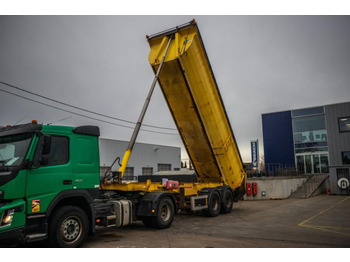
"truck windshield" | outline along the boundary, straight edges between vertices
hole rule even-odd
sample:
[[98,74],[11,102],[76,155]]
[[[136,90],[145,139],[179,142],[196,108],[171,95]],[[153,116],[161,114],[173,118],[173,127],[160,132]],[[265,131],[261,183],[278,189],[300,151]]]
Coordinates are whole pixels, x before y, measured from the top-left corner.
[[28,133],[24,133],[26,134],[21,134],[8,136],[0,137],[0,167],[3,166],[19,166],[22,162],[25,157],[26,153],[27,152],[32,138],[32,134]]

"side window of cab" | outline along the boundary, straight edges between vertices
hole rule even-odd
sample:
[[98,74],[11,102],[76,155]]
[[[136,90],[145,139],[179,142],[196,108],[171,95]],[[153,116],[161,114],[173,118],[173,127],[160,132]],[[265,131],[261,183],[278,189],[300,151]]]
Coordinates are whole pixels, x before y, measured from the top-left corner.
[[69,141],[68,137],[60,136],[51,136],[51,144],[49,152],[45,154],[42,154],[41,166],[53,166],[67,164],[69,161]]

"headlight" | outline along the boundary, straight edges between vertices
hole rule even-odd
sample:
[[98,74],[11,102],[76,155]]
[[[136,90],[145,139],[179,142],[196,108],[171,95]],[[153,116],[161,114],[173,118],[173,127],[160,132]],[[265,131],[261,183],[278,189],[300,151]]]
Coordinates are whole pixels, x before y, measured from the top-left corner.
[[15,211],[15,209],[9,209],[4,212],[1,222],[1,226],[0,224],[1,227],[6,226],[10,226],[12,222],[13,218],[13,215]]

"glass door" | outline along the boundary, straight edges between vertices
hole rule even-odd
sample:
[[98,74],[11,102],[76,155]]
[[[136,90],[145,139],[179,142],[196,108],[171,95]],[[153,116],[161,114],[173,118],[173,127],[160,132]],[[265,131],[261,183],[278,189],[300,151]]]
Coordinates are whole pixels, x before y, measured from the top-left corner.
[[305,169],[304,156],[302,155],[298,155],[296,156],[297,168],[298,174],[305,174]]
[[311,174],[328,173],[329,169],[328,154],[322,153],[311,153],[297,154],[296,156],[296,160],[297,170],[299,174]]
[[319,154],[315,154],[311,157],[313,157],[313,169],[314,173],[321,173],[320,162],[320,156]]
[[312,166],[312,164],[311,155],[305,155],[305,170],[306,172],[304,173],[309,174],[313,173]]

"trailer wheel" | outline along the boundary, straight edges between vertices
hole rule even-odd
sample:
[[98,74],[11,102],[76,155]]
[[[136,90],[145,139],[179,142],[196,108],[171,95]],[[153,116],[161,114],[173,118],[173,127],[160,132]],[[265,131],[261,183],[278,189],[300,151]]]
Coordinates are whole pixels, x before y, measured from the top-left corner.
[[64,247],[68,248],[79,247],[84,242],[88,235],[89,229],[89,223],[88,218],[83,210],[77,207],[73,206],[63,206],[58,209],[52,216],[52,220],[49,225],[49,238],[50,246],[55,247]]
[[230,213],[232,211],[233,203],[234,198],[232,190],[228,187],[226,187],[223,192],[222,197],[221,209],[220,212],[224,214]]
[[209,195],[208,198],[208,209],[204,211],[207,216],[214,217],[218,215],[219,215],[221,207],[221,198],[219,192],[216,190],[212,190]]
[[172,199],[168,197],[165,197],[161,198],[157,206],[157,208],[155,212],[156,214],[155,216],[143,217],[142,216],[142,220],[145,226],[160,229],[165,229],[170,227],[173,221],[175,214],[175,208],[174,203]]

